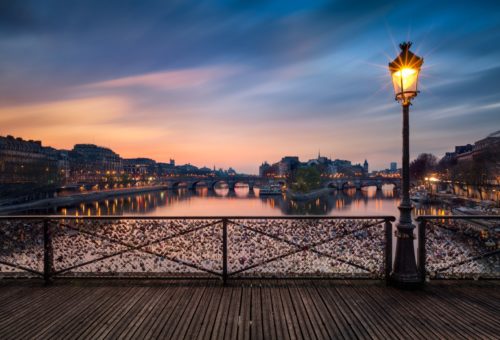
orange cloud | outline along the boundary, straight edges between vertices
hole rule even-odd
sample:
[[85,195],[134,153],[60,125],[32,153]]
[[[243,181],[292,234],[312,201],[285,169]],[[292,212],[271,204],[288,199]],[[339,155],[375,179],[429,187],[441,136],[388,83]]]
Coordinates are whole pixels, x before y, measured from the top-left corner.
[[129,103],[126,99],[118,97],[93,97],[87,98],[73,99],[26,105],[22,105],[0,108],[0,124],[3,128],[14,129],[21,126],[43,127],[48,126],[56,126],[76,124],[85,125],[102,124],[118,118],[129,109]]
[[86,85],[85,87],[101,89],[106,88],[144,87],[166,90],[180,89],[200,86],[209,82],[237,72],[236,67],[207,67],[205,68],[199,68],[185,69],[170,71],[158,72],[120,78]]
[[[122,144],[126,144],[132,140],[149,142],[153,139],[158,139],[166,134],[166,129],[157,127],[142,126],[136,122],[122,121],[132,110],[132,105],[127,99],[119,97],[93,97],[17,106],[0,108],[0,134],[9,134],[31,139],[41,139],[44,144],[60,148],[70,148],[76,143],[94,142],[103,145],[107,145],[116,147]],[[134,144],[144,149],[144,144]]]

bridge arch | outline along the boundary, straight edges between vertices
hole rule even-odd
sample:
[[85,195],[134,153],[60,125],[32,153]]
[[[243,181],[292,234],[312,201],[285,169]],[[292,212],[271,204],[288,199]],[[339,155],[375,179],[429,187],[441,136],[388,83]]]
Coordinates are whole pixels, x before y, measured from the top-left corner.
[[190,188],[191,187],[190,182],[182,180],[178,180],[180,181],[174,181],[170,183],[169,187],[170,189],[175,190],[180,189],[178,188],[183,187]]
[[203,183],[205,186],[210,187],[210,181],[208,181],[205,179],[198,179],[193,181],[189,184],[189,188],[192,190],[195,190],[199,184]]
[[356,185],[355,181],[351,180],[346,181],[342,182],[341,187],[340,185],[341,190],[344,190],[352,188],[356,188]]
[[325,186],[325,188],[328,188],[339,189],[339,184],[336,182],[327,182]]
[[228,179],[217,179],[210,183],[210,188],[213,190],[215,190],[216,185],[220,183],[224,183],[228,185],[228,187],[231,191],[231,189],[235,190],[234,189],[235,182],[227,180]]

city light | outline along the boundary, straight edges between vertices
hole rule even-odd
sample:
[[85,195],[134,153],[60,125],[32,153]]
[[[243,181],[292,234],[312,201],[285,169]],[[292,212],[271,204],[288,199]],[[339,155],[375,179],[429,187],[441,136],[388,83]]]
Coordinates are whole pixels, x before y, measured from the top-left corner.
[[400,44],[401,52],[389,65],[389,70],[391,74],[395,95],[395,99],[407,105],[418,93],[418,78],[423,62],[423,58],[417,56],[409,50],[412,45],[412,42],[408,42]]

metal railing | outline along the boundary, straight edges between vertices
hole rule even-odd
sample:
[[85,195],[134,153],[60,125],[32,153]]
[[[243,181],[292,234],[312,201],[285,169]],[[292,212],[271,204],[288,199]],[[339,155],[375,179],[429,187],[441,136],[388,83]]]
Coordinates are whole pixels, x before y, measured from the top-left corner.
[[419,245],[418,260],[420,273],[422,278],[433,279],[500,279],[500,216],[482,215],[471,215],[467,216],[421,216],[417,218],[419,225]]
[[358,216],[336,217],[298,216],[276,217],[125,217],[117,216],[95,217],[41,216],[1,216],[0,224],[0,277],[43,277],[48,283],[57,278],[77,277],[170,278],[221,278],[225,283],[228,279],[249,278],[367,278],[388,279],[392,268],[392,224],[394,216]]

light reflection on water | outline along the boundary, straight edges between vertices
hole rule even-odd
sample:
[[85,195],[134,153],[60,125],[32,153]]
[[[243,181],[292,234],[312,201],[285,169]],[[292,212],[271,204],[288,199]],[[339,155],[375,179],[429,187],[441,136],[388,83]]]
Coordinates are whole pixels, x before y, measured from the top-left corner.
[[[237,187],[233,192],[227,188],[221,187],[211,190],[205,187],[198,188],[194,191],[184,188],[180,188],[175,191],[157,191],[127,196],[118,196],[114,198],[95,202],[82,203],[77,206],[67,207],[57,207],[50,210],[30,212],[31,213],[43,213],[84,216],[121,215],[178,216],[270,216],[293,215],[387,215],[398,216],[399,194],[394,192],[390,186],[377,191],[375,187],[366,188],[360,191],[353,189],[342,191],[333,191],[329,194],[307,202],[292,200],[285,196],[275,196],[259,197],[259,192],[257,188],[252,191],[247,187]],[[417,207],[414,211],[417,215],[428,214],[446,214],[442,206]]]

